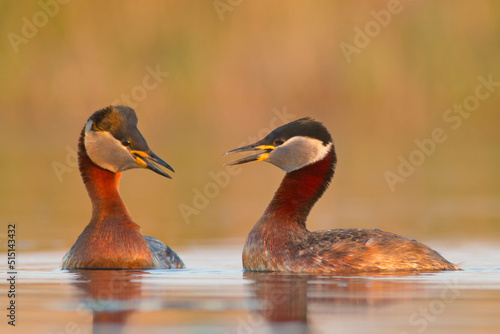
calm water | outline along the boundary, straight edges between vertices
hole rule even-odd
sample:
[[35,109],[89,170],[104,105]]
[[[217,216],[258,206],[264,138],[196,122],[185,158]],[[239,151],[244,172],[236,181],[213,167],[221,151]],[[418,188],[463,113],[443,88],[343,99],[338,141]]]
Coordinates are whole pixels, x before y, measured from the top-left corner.
[[[473,243],[462,245],[430,243],[451,261],[460,263],[465,271],[400,275],[388,274],[347,276],[246,273],[242,271],[240,262],[241,244],[234,246],[207,246],[177,250],[190,270],[61,271],[58,267],[64,252],[42,252],[20,253],[17,287],[17,317],[15,329],[6,325],[6,316],[2,315],[1,333],[142,333],[396,333],[498,333],[500,329],[500,243]],[[1,292],[3,314],[7,305],[5,267],[2,267]]]

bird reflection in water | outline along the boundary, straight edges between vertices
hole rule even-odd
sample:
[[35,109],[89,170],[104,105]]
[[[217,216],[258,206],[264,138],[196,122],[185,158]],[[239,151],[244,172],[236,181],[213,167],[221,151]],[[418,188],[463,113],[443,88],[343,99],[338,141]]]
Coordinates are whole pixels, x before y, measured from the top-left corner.
[[308,275],[280,273],[248,272],[244,272],[244,278],[252,281],[251,288],[254,294],[251,298],[254,302],[255,306],[251,314],[252,318],[244,325],[247,327],[261,327],[267,322],[274,332],[299,333],[308,333],[307,304],[307,285]]
[[[244,272],[244,278],[253,281],[250,285],[253,294],[251,298],[254,306],[245,327],[259,327],[268,325],[273,333],[307,333],[314,332],[314,321],[308,317],[308,309],[314,308],[314,314],[323,314],[334,317],[340,317],[346,313],[366,312],[371,308],[396,303],[421,297],[419,289],[413,282],[397,280],[397,277],[419,276],[417,273],[369,273],[344,276],[281,273],[277,272]],[[394,277],[394,280],[385,278]]]
[[77,280],[74,284],[85,293],[82,299],[82,309],[92,311],[93,333],[121,333],[130,315],[136,311],[140,304],[139,301],[143,299],[141,287],[142,283],[138,278],[146,272],[140,270],[77,270],[72,271],[78,275]]

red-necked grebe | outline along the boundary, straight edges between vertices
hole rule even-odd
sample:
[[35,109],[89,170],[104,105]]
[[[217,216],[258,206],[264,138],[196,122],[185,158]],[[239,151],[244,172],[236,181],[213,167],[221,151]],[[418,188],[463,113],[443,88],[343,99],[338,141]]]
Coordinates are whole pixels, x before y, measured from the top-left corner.
[[261,153],[231,162],[229,166],[255,161],[266,161],[282,169],[286,174],[274,196],[264,213],[249,233],[244,246],[242,258],[244,270],[256,271],[313,272],[376,271],[416,270],[421,271],[444,270],[457,270],[459,267],[449,262],[435,251],[421,243],[392,233],[374,229],[338,229],[311,232],[306,229],[306,219],[313,206],[327,188],[333,176],[337,159],[332,138],[330,134],[323,124],[310,118],[302,118],[277,128],[263,139],[253,144],[226,152],[230,153],[256,151]]
[[155,238],[144,236],[140,233],[140,227],[134,221],[119,194],[118,187],[122,171],[140,167],[149,169],[165,177],[170,178],[157,164],[173,171],[169,165],[150,150],[145,140],[137,128],[138,119],[134,110],[124,106],[111,106],[94,113],[88,120],[80,135],[78,147],[78,159],[80,172],[92,203],[92,215],[91,220],[63,260],[62,269],[134,268],[184,268],[184,264],[175,252]]

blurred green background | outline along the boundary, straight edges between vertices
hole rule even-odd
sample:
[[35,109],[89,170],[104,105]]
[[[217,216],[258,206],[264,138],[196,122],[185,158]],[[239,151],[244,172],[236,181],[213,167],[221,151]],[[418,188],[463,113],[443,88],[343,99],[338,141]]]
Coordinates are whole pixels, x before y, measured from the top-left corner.
[[[0,94],[1,110],[0,181],[1,236],[5,238],[8,223],[17,223],[19,246],[23,249],[68,249],[90,219],[90,203],[72,156],[82,127],[92,113],[131,94],[130,103],[138,112],[139,128],[153,150],[177,170],[172,181],[142,169],[125,172],[119,190],[144,234],[155,236],[170,245],[194,245],[206,242],[240,242],[259,218],[284,174],[273,166],[261,163],[243,165],[239,173],[223,179],[229,157],[220,158],[222,153],[266,134],[272,127],[305,116],[316,117],[332,131],[339,159],[334,182],[310,215],[308,227],[312,230],[345,227],[380,228],[425,241],[436,239],[468,240],[500,236],[500,112],[500,87],[494,86],[486,99],[474,100],[480,76],[500,82],[500,5],[499,1],[403,1],[393,8],[394,1],[153,1],[59,2],[45,0],[29,2],[1,1],[0,6]],[[386,172],[397,173],[401,159],[423,157],[414,141],[427,139],[437,127],[447,135],[408,177],[391,188],[386,179]],[[446,122],[447,110],[466,101],[479,103],[467,118]],[[156,69],[164,74],[156,88],[147,76]],[[213,173],[221,177],[217,186],[212,177]],[[356,50],[346,58],[345,50]],[[190,214],[181,211],[192,206]]]

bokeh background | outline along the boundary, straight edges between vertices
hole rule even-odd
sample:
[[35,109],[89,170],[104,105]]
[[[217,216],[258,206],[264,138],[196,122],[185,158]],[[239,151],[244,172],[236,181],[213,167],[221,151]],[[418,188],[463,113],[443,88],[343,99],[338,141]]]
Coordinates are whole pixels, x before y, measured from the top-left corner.
[[[95,111],[129,96],[139,116],[139,128],[153,150],[177,170],[172,181],[145,170],[132,170],[123,175],[120,191],[135,220],[142,226],[144,234],[153,235],[172,246],[240,242],[261,215],[284,173],[270,164],[255,163],[242,166],[238,174],[222,179],[217,187],[211,175],[227,173],[223,164],[232,159],[220,154],[265,134],[273,126],[308,115],[322,121],[333,133],[339,161],[333,184],[312,212],[308,225],[311,230],[341,227],[381,228],[425,241],[444,240],[496,239],[500,234],[500,112],[500,86],[454,129],[443,118],[448,109],[474,95],[480,76],[500,82],[500,4],[496,1],[401,1],[396,14],[377,25],[372,11],[386,10],[393,1],[218,1],[119,1],[91,2],[76,1],[44,7],[37,2],[0,1],[0,137],[0,208],[3,230],[0,234],[4,239],[8,223],[16,223],[19,249],[68,249],[88,222],[91,208],[73,156],[79,134],[88,117]],[[418,148],[414,141],[428,139],[435,128],[442,128],[447,136],[411,175],[391,189],[386,179],[386,172],[396,173],[402,156],[405,160]],[[153,90],[141,89],[150,69],[167,73]],[[372,36],[362,46],[358,31],[368,27]],[[341,49],[348,44],[359,49],[348,58]]]

